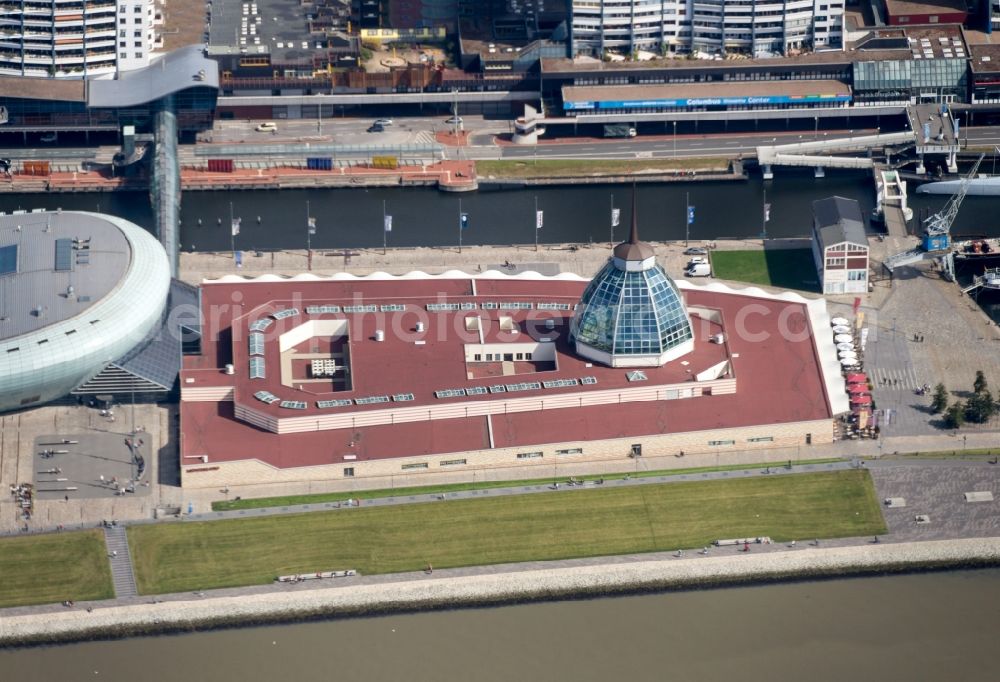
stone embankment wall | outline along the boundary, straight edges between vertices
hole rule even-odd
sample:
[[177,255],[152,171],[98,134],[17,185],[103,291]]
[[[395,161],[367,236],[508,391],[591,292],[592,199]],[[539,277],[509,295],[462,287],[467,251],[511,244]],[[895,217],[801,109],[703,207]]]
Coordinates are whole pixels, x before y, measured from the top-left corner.
[[336,583],[332,587],[307,590],[278,587],[272,592],[238,596],[196,597],[188,601],[170,600],[158,603],[98,606],[90,612],[80,609],[0,617],[0,645],[52,642],[276,622],[319,617],[337,617],[464,606],[487,605],[569,597],[608,595],[651,590],[695,588],[805,578],[941,568],[1000,565],[1000,537],[914,543],[885,543],[833,548],[803,547],[793,550],[763,554],[738,553],[730,548],[714,548],[709,556],[690,555],[620,563],[609,557],[607,564],[559,566],[544,569],[457,576],[433,575],[400,576],[399,580],[376,584]]

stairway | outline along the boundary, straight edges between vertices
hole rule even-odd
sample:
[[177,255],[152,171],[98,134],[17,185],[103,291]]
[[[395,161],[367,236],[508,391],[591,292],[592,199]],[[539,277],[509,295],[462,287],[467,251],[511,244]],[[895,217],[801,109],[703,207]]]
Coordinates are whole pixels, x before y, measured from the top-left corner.
[[111,566],[113,582],[117,598],[135,597],[138,593],[135,581],[125,528],[121,526],[111,526],[104,529],[105,538],[108,555]]

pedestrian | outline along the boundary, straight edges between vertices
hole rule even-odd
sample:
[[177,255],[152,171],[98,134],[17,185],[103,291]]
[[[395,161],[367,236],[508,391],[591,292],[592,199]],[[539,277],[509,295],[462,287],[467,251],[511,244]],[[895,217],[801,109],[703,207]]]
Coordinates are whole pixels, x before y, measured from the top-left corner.
[[114,550],[112,552],[112,558],[116,558],[117,556],[117,552],[118,551]]
[[794,540],[792,540],[790,544],[790,547],[794,548],[796,545],[796,541]]
[[879,543],[880,541],[878,536],[876,534],[874,537],[874,543]]
[[65,495],[64,497],[64,501],[68,502],[69,498],[68,499],[68,495]]
[[815,546],[819,546],[820,542],[818,538],[814,541]]

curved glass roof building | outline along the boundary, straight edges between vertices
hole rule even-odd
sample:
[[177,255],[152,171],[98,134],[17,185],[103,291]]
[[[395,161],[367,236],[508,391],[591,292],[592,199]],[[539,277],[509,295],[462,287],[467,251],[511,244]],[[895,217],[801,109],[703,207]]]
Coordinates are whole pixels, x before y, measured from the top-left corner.
[[631,238],[615,247],[613,255],[590,283],[583,294],[574,323],[575,347],[579,355],[612,367],[645,367],[658,366],[692,351],[694,346],[691,324],[681,296],[674,282],[656,262],[654,249],[647,243],[638,241],[634,192]]
[[163,315],[170,286],[170,272],[165,250],[152,235],[132,223],[112,216],[85,212],[38,212],[0,215],[0,412],[33,406],[62,397],[99,373],[109,364],[125,356],[148,337]]

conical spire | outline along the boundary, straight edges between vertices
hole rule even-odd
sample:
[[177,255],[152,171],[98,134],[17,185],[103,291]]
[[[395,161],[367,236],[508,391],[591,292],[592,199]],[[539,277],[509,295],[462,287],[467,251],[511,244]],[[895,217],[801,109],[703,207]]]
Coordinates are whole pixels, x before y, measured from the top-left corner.
[[613,252],[615,258],[621,261],[634,262],[641,262],[654,257],[655,252],[650,244],[639,241],[638,230],[637,190],[635,181],[633,181],[631,229],[628,241],[622,243],[616,246]]
[[633,180],[632,197],[632,210],[630,236],[629,236],[628,244],[639,244],[638,231],[638,220],[637,197],[637,191],[635,179]]

